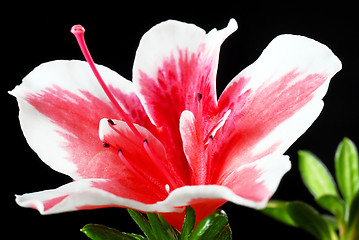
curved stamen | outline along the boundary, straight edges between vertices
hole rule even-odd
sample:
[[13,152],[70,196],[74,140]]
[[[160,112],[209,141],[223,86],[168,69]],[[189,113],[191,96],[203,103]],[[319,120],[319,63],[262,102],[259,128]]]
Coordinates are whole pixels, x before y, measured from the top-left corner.
[[206,145],[208,144],[208,140],[210,137],[214,138],[218,130],[222,128],[223,127],[231,112],[231,110],[227,110],[227,111],[223,116],[213,127],[210,131],[205,139],[205,140],[204,144]]
[[[196,94],[197,106],[197,115],[196,117],[198,139],[203,139],[204,135],[204,129],[203,108],[203,97],[202,93],[198,93]],[[205,184],[207,172],[207,164],[205,160],[205,146],[201,144],[200,145],[199,155],[202,160],[200,161],[199,162],[198,166],[199,170],[197,174],[197,176],[196,183],[200,185]]]
[[213,146],[212,148],[213,142],[213,135],[210,135],[208,138],[208,144],[206,150],[207,169],[206,178],[206,184],[211,184],[213,171],[213,165],[212,158],[213,160],[212,152]]
[[203,95],[201,93],[197,93],[196,98],[197,96],[197,121],[199,125],[203,125],[201,124],[203,120],[202,118],[203,116],[202,117],[203,112],[202,114],[203,108],[202,101]]
[[165,167],[163,163],[151,149],[149,146],[148,140],[146,138],[143,142],[143,144],[144,148],[147,153],[148,156],[152,161],[155,165],[161,172],[166,178],[169,182],[173,189],[178,185],[173,181],[173,176],[171,176],[170,172],[168,172],[166,167]]
[[158,183],[153,182],[150,178],[146,177],[143,173],[136,169],[127,159],[124,155],[122,149],[118,149],[117,153],[122,163],[130,170],[139,178],[150,183],[152,187],[152,191],[153,190],[159,194],[159,196],[164,196],[162,197],[166,198],[168,194],[166,187],[164,190]]
[[127,115],[121,107],[115,98],[106,85],[96,67],[92,57],[88,49],[85,41],[84,36],[85,29],[80,25],[74,25],[71,29],[71,33],[73,33],[78,43],[85,58],[94,74],[98,81],[100,85],[109,99],[118,111],[122,118],[137,137],[138,137],[142,142],[143,138],[136,128],[134,126]]
[[[178,176],[175,174],[171,175],[169,171],[167,171],[168,169],[163,163],[159,157],[153,152],[149,146],[148,140],[146,139],[144,140],[143,141],[143,147],[149,159],[154,163],[156,167],[163,175],[168,181],[168,182],[173,188],[174,189],[178,184],[174,181],[173,177]],[[108,125],[111,129],[122,137],[127,138],[114,126],[116,125],[111,119],[107,119]],[[125,162],[127,167],[128,167],[134,171],[137,171],[137,174],[141,174],[137,169],[131,162]],[[151,182],[152,182],[158,186],[161,185],[155,183],[149,179],[147,179]],[[136,145],[138,143],[132,142]],[[142,177],[146,178],[148,177],[144,176]]]

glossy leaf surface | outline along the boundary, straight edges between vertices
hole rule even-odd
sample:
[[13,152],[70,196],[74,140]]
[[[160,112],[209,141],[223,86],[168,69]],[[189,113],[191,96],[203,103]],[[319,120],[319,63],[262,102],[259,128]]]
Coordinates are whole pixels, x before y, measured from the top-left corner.
[[334,196],[338,195],[335,183],[332,176],[327,168],[316,156],[311,153],[307,151],[298,151],[299,161],[299,167],[302,178],[305,184],[315,198],[320,197],[324,195],[334,195]]
[[123,233],[116,229],[107,227],[107,226],[102,225],[98,224],[87,224],[80,230],[84,233],[91,239],[94,240],[144,240],[145,238],[139,235]]
[[196,216],[195,212],[192,207],[188,206],[186,209],[186,212],[184,222],[183,224],[181,233],[180,240],[188,240],[194,228],[195,224]]
[[319,240],[333,240],[337,239],[336,233],[334,231],[324,218],[311,206],[303,202],[295,201],[297,202],[291,202],[288,206],[288,211],[291,217],[297,225],[313,235]]
[[288,212],[287,208],[289,204],[289,202],[282,201],[276,200],[271,200],[267,205],[267,206],[265,209],[261,210],[261,212],[277,220],[278,221],[291,226],[296,226],[296,224],[291,217]]
[[335,157],[335,164],[336,176],[339,188],[347,204],[349,205],[352,199],[358,188],[359,176],[359,170],[358,153],[356,147],[352,141],[348,138],[344,138],[342,142],[338,146]]
[[214,213],[205,218],[199,222],[196,228],[193,232],[190,239],[193,240],[203,240],[218,239],[217,237],[222,231],[228,223],[228,219],[224,211],[218,210],[217,209]]

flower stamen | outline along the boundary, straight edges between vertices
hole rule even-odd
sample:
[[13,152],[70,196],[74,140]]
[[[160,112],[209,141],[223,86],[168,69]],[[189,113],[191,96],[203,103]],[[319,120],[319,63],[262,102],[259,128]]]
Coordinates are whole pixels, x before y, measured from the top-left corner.
[[201,93],[197,93],[197,100],[199,103],[202,99],[203,95]]
[[197,116],[196,118],[199,132],[201,138],[203,135],[203,123],[202,125],[203,119],[203,108],[202,101],[203,95],[201,93],[197,93],[196,97],[197,99]]
[[[163,164],[159,157],[156,156],[150,148],[147,139],[144,139],[117,101],[114,96],[106,85],[103,79],[98,71],[91,55],[86,44],[84,36],[85,29],[80,25],[74,25],[71,29],[71,33],[73,33],[77,41],[84,56],[96,78],[100,85],[111,102],[115,107],[118,111],[123,121],[125,121],[131,130],[137,137],[141,141],[143,141],[143,146],[147,154],[156,166],[163,174],[172,186],[174,188],[176,185],[171,175]],[[120,159],[124,162],[126,166],[138,175],[140,175],[144,178],[156,185],[158,185],[149,179],[142,175],[133,165],[124,158],[121,148],[118,152]],[[113,129],[117,132],[119,132],[113,127],[116,124],[110,119],[107,120],[112,129]],[[198,101],[200,102],[202,98],[202,94],[198,94]],[[109,147],[107,143],[103,143],[103,147]]]
[[149,157],[155,165],[162,173],[168,180],[172,186],[173,187],[175,187],[177,185],[174,181],[173,178],[167,170],[163,163],[157,155],[153,152],[149,146],[148,140],[146,138],[143,142],[143,145],[146,152]]
[[213,139],[220,128],[221,129],[223,127],[229,116],[231,114],[231,110],[227,110],[227,111],[223,116],[213,127],[210,131],[205,139],[207,142],[203,143],[206,145],[208,144],[208,139],[211,137]]
[[213,135],[209,135],[207,145],[206,151],[207,155],[206,157],[207,159],[206,164],[207,162],[207,169],[206,180],[206,184],[211,184],[212,178],[213,164],[212,163],[212,152],[213,146],[212,148],[213,142]]
[[115,124],[112,119],[107,119],[107,121],[110,125],[114,126]]
[[100,85],[111,102],[115,107],[118,111],[121,116],[122,120],[124,120],[135,135],[142,140],[143,138],[139,132],[132,123],[127,115],[117,101],[106,85],[103,79],[97,69],[94,62],[92,57],[89,51],[85,41],[84,36],[85,29],[80,25],[74,25],[71,29],[71,33],[74,34],[82,52],[91,69]]
[[[197,93],[195,97],[196,97],[197,101],[197,114],[196,118],[198,134],[198,139],[203,139],[204,135],[204,124],[203,113],[203,100],[202,102],[203,97],[202,93]],[[204,161],[200,161],[199,163],[199,167],[200,171],[198,171],[197,180],[197,184],[204,184],[206,179],[206,162]],[[205,155],[205,147],[204,145],[200,145],[200,153],[201,157],[200,158],[204,159]]]
[[166,193],[163,191],[159,184],[152,181],[151,180],[151,179],[145,176],[144,175],[144,174],[133,166],[127,159],[124,155],[122,149],[118,149],[117,152],[118,155],[122,163],[130,170],[139,178],[150,183],[154,186],[156,186],[151,189],[155,191],[161,196],[167,197],[167,192],[165,188]]

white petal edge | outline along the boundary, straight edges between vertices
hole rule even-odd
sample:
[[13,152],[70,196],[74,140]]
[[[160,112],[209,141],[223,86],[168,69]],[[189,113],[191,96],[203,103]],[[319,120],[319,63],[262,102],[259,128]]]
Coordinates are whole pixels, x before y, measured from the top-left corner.
[[[16,97],[21,96],[26,92],[23,91],[29,90],[33,93],[39,92],[50,86],[55,85],[80,95],[79,90],[86,90],[101,98],[106,96],[95,77],[87,62],[79,60],[53,60],[55,61],[46,62],[41,64],[35,68],[23,79],[22,83],[9,92],[12,95]],[[120,86],[125,93],[129,93],[133,92],[133,87],[131,81],[127,80],[114,71],[102,65],[95,64],[107,85]]]
[[201,28],[195,25],[174,20],[167,20],[156,25],[144,34],[140,42],[136,53],[133,70],[133,80],[136,85],[136,79],[139,79],[139,69],[147,74],[151,77],[155,78],[157,74],[158,66],[159,68],[158,61],[162,62],[164,57],[168,57],[172,54],[178,54],[172,51],[178,49],[187,49],[191,52],[197,52],[200,44],[205,43],[210,43],[213,45],[217,43],[221,43],[232,33],[238,28],[238,26],[235,20],[231,19],[229,22],[227,27],[221,30],[213,29],[208,34]]
[[303,134],[304,134],[313,123],[317,119],[321,112],[324,106],[324,102],[320,99],[316,99],[311,101],[303,107],[292,116],[280,124],[267,135],[259,141],[256,145],[252,150],[253,153],[262,152],[266,150],[270,146],[276,143],[279,144],[276,149],[275,153],[280,154],[284,154],[287,149]]
[[[73,182],[62,186],[56,189],[48,190],[20,195],[16,195],[16,203],[22,207],[37,209],[42,215],[46,215],[67,212],[75,211],[84,206],[90,206],[94,208],[97,206],[102,208],[106,206],[113,207],[115,206],[134,209],[146,212],[180,212],[184,210],[178,208],[189,204],[193,199],[223,199],[241,205],[253,208],[262,208],[266,206],[267,201],[259,202],[255,202],[236,195],[227,187],[216,185],[208,185],[186,186],[176,189],[163,201],[152,204],[147,204],[137,201],[120,197],[100,189],[91,187],[92,181],[107,181],[105,180],[96,180],[86,179]],[[69,195],[53,207],[45,211],[43,202],[61,197],[66,195]]]
[[[22,84],[18,85],[9,93],[17,98],[19,107],[19,119],[22,130],[27,141],[30,146],[46,164],[56,171],[63,173],[75,179],[79,178],[76,172],[77,168],[75,164],[66,160],[67,152],[59,147],[66,140],[58,133],[65,130],[51,122],[51,120],[39,112],[24,99],[28,93],[33,94],[40,93],[48,87],[54,86],[58,86],[79,96],[83,96],[81,90],[87,91],[99,98],[105,101],[109,101],[98,83],[87,62],[76,60],[57,60],[41,64],[37,67],[24,78]],[[121,92],[128,93],[135,91],[132,83],[108,68],[97,64],[97,68],[107,84],[116,87],[121,87]],[[103,116],[107,118],[112,116]]]
[[254,181],[257,183],[262,183],[264,187],[268,190],[268,194],[263,201],[264,202],[268,201],[277,189],[282,178],[291,168],[291,163],[289,160],[289,156],[283,155],[274,154],[270,154],[249,164],[247,164],[240,166],[229,174],[225,179],[221,181],[221,184],[226,185],[230,184],[231,180],[228,180],[234,177],[239,172],[246,171],[246,168],[253,168],[257,170],[261,175]]
[[[53,214],[72,211],[76,211],[83,206],[100,207],[110,206],[112,207],[116,206],[121,207],[130,208],[146,212],[180,212],[184,210],[178,208],[190,204],[192,200],[199,199],[221,199],[232,202],[236,204],[257,209],[263,208],[267,205],[267,200],[257,202],[238,196],[230,189],[224,186],[216,185],[208,185],[186,186],[173,190],[165,200],[154,204],[147,204],[137,201],[120,197],[106,191],[92,187],[93,182],[107,181],[102,179],[86,179],[75,181],[60,187],[56,189],[48,190],[20,195],[16,195],[16,203],[22,207],[33,208],[37,209],[43,215]],[[43,202],[61,197],[69,195],[57,204],[45,211]],[[271,188],[276,189],[278,183],[265,181]],[[269,175],[263,175],[264,179],[271,178],[273,173],[268,172]]]
[[[325,95],[329,86],[330,80],[342,67],[341,62],[327,46],[307,37],[285,34],[277,37],[268,45],[256,62],[246,68],[236,77],[243,76],[250,77],[249,83],[242,92],[250,88],[255,89],[262,84],[269,85],[271,80],[280,79],[280,77],[292,70],[302,72],[306,75],[318,73],[328,75],[328,79],[319,88],[315,90],[313,98],[293,115],[275,128],[275,129],[259,142],[253,150],[253,153],[262,151],[276,142],[280,144],[276,151],[279,154],[283,154],[312,124],[318,117],[324,106],[322,99]],[[275,71],[270,67],[276,65]],[[266,79],[270,81],[263,82]]]
[[[341,61],[338,58],[327,46],[315,40],[299,35],[284,34],[278,36],[271,41],[256,61],[250,65],[237,75],[227,87],[228,88],[242,77],[250,78],[249,83],[241,90],[244,92],[249,89],[254,90],[263,85],[263,84],[268,85],[272,82],[279,79],[284,75],[294,70],[308,74],[323,73],[328,74],[329,79],[335,75],[342,67]],[[319,95],[322,99],[326,92],[326,88],[323,88]]]
[[[254,63],[250,65],[241,72],[232,80],[224,91],[239,80],[244,77],[249,80],[245,87],[241,90],[242,94],[250,88],[254,95],[257,88],[269,85],[276,81],[280,80],[283,76],[294,70],[306,76],[313,74],[323,74],[329,78],[313,93],[312,99],[292,116],[280,124],[270,133],[258,142],[253,150],[253,154],[265,151],[268,147],[274,144],[281,144],[277,147],[276,154],[283,154],[311,125],[316,120],[324,106],[322,99],[325,95],[328,89],[331,78],[341,69],[342,65],[337,56],[325,45],[312,39],[297,35],[286,34],[280,35],[273,39]],[[292,80],[293,84],[302,77]]]

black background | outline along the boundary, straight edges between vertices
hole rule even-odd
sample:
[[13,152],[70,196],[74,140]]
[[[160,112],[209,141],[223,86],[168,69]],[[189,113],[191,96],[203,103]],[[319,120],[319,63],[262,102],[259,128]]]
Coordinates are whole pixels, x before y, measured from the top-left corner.
[[[292,161],[292,170],[286,174],[273,198],[285,200],[303,200],[315,205],[310,194],[303,185],[298,170],[296,152],[300,149],[310,150],[320,157],[333,173],[333,160],[335,149],[342,138],[346,135],[359,145],[358,117],[359,109],[358,99],[359,81],[358,71],[359,65],[359,20],[355,11],[356,5],[351,6],[335,1],[320,3],[314,1],[297,3],[290,1],[280,3],[244,2],[237,1],[226,3],[221,1],[198,4],[194,2],[168,2],[161,4],[150,2],[143,3],[111,2],[100,1],[81,5],[67,4],[63,2],[23,6],[8,6],[2,9],[1,26],[2,49],[1,80],[2,138],[2,184],[1,189],[5,189],[5,194],[1,194],[3,203],[1,235],[14,239],[88,239],[78,230],[87,223],[100,223],[129,232],[140,232],[124,209],[114,208],[41,216],[36,210],[21,208],[15,204],[13,195],[55,188],[72,180],[46,166],[28,146],[19,127],[17,102],[7,92],[21,82],[22,78],[38,65],[44,62],[57,59],[83,59],[75,39],[69,31],[72,25],[79,24],[85,25],[87,43],[96,62],[109,67],[130,80],[135,52],[142,34],[154,25],[168,19],[175,19],[196,24],[208,31],[215,27],[220,29],[226,26],[230,18],[236,18],[240,28],[222,44],[217,82],[219,93],[236,74],[255,60],[270,41],[279,34],[288,33],[304,35],[319,41],[330,47],[343,63],[343,69],[333,78],[326,96],[324,111],[312,126],[287,152]],[[223,206],[229,217],[234,239],[300,239],[310,237],[303,231],[282,225],[251,209],[228,203]]]

